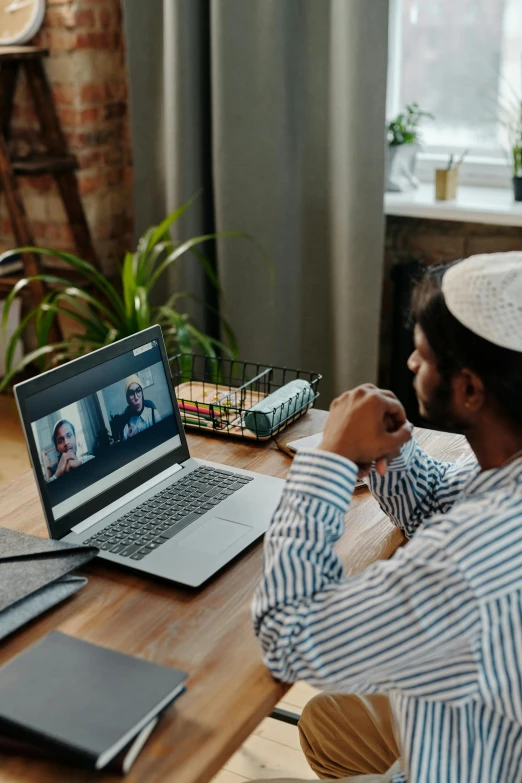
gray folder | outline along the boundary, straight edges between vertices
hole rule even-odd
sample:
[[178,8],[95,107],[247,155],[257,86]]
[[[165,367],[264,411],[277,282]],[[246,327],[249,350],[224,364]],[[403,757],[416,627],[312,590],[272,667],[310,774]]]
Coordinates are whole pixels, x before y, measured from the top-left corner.
[[98,551],[95,547],[79,546],[33,536],[4,528],[0,528],[0,639],[72,594],[85,585],[87,581],[84,577],[72,576],[71,572],[96,556]]

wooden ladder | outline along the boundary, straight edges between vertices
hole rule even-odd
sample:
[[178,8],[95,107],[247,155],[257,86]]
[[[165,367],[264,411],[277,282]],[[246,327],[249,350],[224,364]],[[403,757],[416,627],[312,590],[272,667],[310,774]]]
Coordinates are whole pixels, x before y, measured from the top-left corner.
[[[43,48],[28,46],[0,47],[0,188],[5,195],[7,208],[17,246],[35,246],[33,236],[17,183],[17,177],[51,174],[56,182],[69,222],[79,256],[98,267],[98,262],[80,197],[75,171],[79,167],[76,158],[68,152],[67,145],[55,108],[51,90],[42,61],[49,51]],[[15,89],[19,71],[24,68],[28,87],[40,125],[42,143],[46,149],[45,154],[35,154],[23,159],[17,159],[10,156],[8,147]],[[33,276],[42,272],[39,258],[32,254],[24,254],[23,259],[25,276]],[[32,295],[35,301],[41,300],[48,290],[43,281],[34,281]],[[56,320],[56,329],[50,341],[61,338],[60,326]],[[0,283],[12,285],[17,281],[10,275],[8,279],[0,277]]]

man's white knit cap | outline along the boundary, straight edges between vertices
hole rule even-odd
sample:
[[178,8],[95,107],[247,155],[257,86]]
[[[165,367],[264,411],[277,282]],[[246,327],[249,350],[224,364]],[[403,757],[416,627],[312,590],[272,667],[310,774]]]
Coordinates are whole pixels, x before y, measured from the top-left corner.
[[483,338],[496,345],[516,351],[522,352],[522,252],[507,252],[473,256],[450,267],[442,277],[442,289],[447,307],[453,316],[468,329]]

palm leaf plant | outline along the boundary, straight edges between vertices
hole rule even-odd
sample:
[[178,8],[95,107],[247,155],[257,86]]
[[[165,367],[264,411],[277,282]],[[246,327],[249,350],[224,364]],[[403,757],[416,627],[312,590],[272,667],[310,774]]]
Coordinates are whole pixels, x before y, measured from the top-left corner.
[[[121,266],[119,288],[111,282],[95,266],[70,253],[36,247],[19,248],[3,254],[1,258],[28,252],[45,257],[58,258],[83,276],[87,284],[85,289],[75,285],[57,273],[44,273],[20,279],[6,298],[3,314],[3,333],[5,338],[9,312],[15,297],[35,280],[39,280],[51,287],[43,299],[24,316],[9,341],[6,352],[6,374],[0,382],[0,390],[8,385],[16,374],[30,364],[37,362],[41,371],[70,360],[155,324],[161,325],[169,356],[176,352],[189,353],[195,350],[211,357],[221,352],[233,358],[237,357],[237,342],[232,329],[224,317],[219,317],[226,344],[202,332],[179,307],[182,300],[192,296],[189,292],[176,292],[160,306],[151,305],[151,293],[169,268],[192,255],[198,259],[212,284],[220,294],[219,283],[212,266],[199,247],[207,241],[225,237],[244,237],[257,244],[247,233],[236,231],[214,233],[193,237],[182,242],[171,239],[170,229],[192,203],[195,196],[167,217],[160,225],[149,228],[139,240],[136,251],[126,253]],[[32,321],[35,327],[37,347],[13,367],[13,358],[17,342]],[[66,316],[78,325],[78,331],[60,342],[49,344],[51,328],[58,315]]]
[[522,99],[512,83],[498,71],[496,74],[499,85],[494,93],[487,92],[485,97],[490,110],[488,119],[496,124],[498,121],[503,127],[505,132],[502,140],[507,159],[512,171],[513,178],[522,178]]
[[500,121],[504,126],[508,134],[509,156],[512,169],[512,177],[517,178],[522,178],[522,100],[518,100],[504,108],[502,106],[499,113]]

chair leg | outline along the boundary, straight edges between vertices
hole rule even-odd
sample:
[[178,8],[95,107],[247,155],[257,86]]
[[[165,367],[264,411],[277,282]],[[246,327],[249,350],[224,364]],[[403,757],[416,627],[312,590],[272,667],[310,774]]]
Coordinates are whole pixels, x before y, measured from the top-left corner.
[[296,726],[297,726],[301,716],[299,714],[295,713],[279,708],[275,708],[272,712],[269,717],[276,720]]

